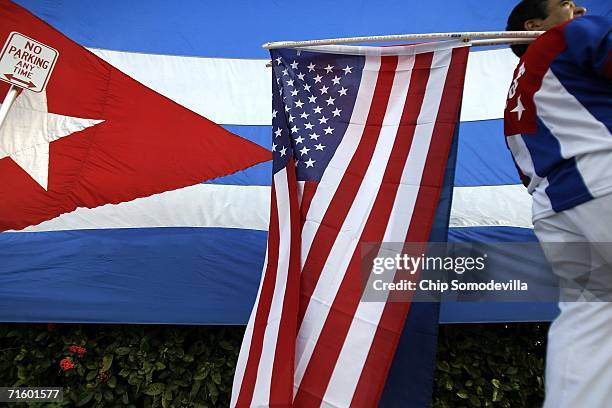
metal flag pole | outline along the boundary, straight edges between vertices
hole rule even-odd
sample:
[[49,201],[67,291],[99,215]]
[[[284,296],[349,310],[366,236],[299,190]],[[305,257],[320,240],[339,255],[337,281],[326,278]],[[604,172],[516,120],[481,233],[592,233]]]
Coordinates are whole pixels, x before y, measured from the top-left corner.
[[[263,44],[262,48],[267,49],[307,47],[321,45],[331,45],[357,43],[378,42],[414,41],[425,40],[452,40],[460,39],[475,46],[510,44],[523,43],[532,41],[544,32],[542,31],[504,31],[500,32],[466,32],[444,33],[412,34],[354,37],[300,41],[291,41],[271,42]],[[476,42],[471,40],[476,38]]]
[[0,108],[0,129],[1,129],[7,115],[13,103],[22,90],[23,89],[14,85],[11,85],[9,90],[5,97],[5,98]]

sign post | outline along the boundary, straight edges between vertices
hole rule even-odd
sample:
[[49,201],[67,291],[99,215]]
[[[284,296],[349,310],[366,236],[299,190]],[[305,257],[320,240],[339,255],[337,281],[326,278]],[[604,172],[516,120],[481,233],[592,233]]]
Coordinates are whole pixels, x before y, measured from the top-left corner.
[[57,50],[17,32],[11,32],[0,54],[0,80],[10,83],[11,87],[4,100],[0,109],[0,129],[12,104],[21,91],[25,89],[35,92],[42,92],[46,86],[59,54]]
[[9,110],[16,98],[22,90],[22,89],[12,84],[0,108],[0,130]]

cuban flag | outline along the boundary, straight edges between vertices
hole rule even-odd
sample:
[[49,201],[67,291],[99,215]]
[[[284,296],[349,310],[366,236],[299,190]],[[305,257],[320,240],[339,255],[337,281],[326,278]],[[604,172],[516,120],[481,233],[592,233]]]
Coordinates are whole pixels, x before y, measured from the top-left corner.
[[[245,324],[254,303],[266,248],[270,203],[271,161],[266,161],[225,176],[210,173],[190,186],[137,198],[124,197],[125,201],[69,211],[60,216],[0,233],[0,317],[3,321],[223,323]],[[266,41],[412,32],[499,30],[515,0],[502,0],[482,10],[444,2],[449,18],[440,16],[438,1],[420,4],[419,18],[405,19],[414,11],[410,5],[391,1],[354,6],[351,1],[312,1],[307,9],[298,4],[204,2],[167,2],[81,1],[43,2],[35,0],[19,0],[14,3],[3,2],[2,10],[21,6],[124,73],[178,104],[204,117],[237,135],[271,151],[271,84],[267,53],[259,47]],[[449,239],[468,241],[535,241],[531,228],[531,199],[520,183],[503,138],[502,118],[506,95],[517,60],[507,48],[470,52],[462,107]],[[534,305],[442,305],[441,322],[540,320],[554,318],[555,309]],[[38,165],[22,167],[2,151],[0,162],[10,164],[11,171],[28,176],[33,189],[53,186],[54,145],[64,143],[72,137],[111,126],[107,117],[71,109],[54,112],[69,119],[73,132],[50,143],[50,173],[41,172]],[[584,0],[591,14],[610,14],[609,7],[598,0]],[[24,100],[21,95],[13,109],[32,106],[44,113],[45,100]],[[507,271],[524,271],[524,264],[511,256],[506,258]],[[158,117],[141,117],[142,126],[152,126]],[[531,266],[537,270],[542,264],[535,254]],[[156,163],[139,158],[152,169]],[[299,23],[311,13],[308,24]],[[145,100],[131,99],[134,106]],[[47,98],[47,108],[56,102]],[[177,132],[169,131],[169,137],[177,137]],[[3,194],[0,202],[10,199]],[[61,97],[68,101],[69,92]]]

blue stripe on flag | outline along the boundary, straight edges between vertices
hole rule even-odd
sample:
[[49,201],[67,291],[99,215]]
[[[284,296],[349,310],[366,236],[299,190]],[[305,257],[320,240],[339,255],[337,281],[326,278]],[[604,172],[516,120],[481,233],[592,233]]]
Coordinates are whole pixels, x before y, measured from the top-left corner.
[[511,155],[506,145],[503,130],[503,119],[471,122],[461,122],[460,129],[459,146],[455,186],[474,186],[520,184],[520,180],[516,169],[512,161]]
[[[547,177],[549,184],[545,191],[555,212],[559,212],[586,201],[591,200],[592,196],[582,177],[576,163],[575,158],[565,159],[562,154],[559,140],[555,137],[541,120],[537,118],[537,126],[540,131],[537,142],[531,135],[523,135],[522,138],[531,155],[536,174]],[[569,197],[568,191],[573,192]]]
[[[309,10],[321,10],[305,24],[283,24],[281,32],[277,23],[304,13],[304,7],[299,3],[269,1],[184,1],[179,4],[169,1],[132,2],[121,0],[88,1],[76,0],[51,1],[29,0],[16,0],[22,5],[82,45],[116,50],[177,55],[241,58],[267,58],[269,53],[261,48],[261,44],[271,41],[379,35],[412,32],[474,31],[475,27],[484,31],[494,31],[505,25],[505,17],[515,0],[497,0],[497,11],[488,13],[486,18],[474,13],[475,7],[465,7],[461,2],[444,2],[443,7],[448,19],[440,18],[440,2],[425,2],[419,4],[419,18],[406,19],[415,9],[410,3],[391,0],[382,0],[375,2],[361,2],[357,8],[352,0],[313,0],[308,3]],[[420,18],[424,16],[437,16],[434,18]],[[599,0],[584,0],[588,3]]]
[[[262,231],[215,228],[150,228],[136,229],[86,230],[26,233],[0,233],[0,274],[2,281],[0,288],[0,322],[49,322],[162,323],[195,324],[246,324],[255,298],[264,259],[267,233]],[[31,255],[35,247],[37,256]]]
[[[551,321],[558,315],[559,310],[556,302],[490,302],[486,303],[466,302],[445,302],[441,304],[440,323],[466,323],[489,322],[524,322]],[[449,242],[463,242],[467,243],[474,242],[496,243],[505,242],[538,242],[532,229],[508,227],[463,227],[449,229]],[[543,273],[549,268],[542,252],[534,245],[532,253],[524,253],[519,257],[509,257],[505,267],[495,272],[500,276],[511,274],[515,271],[525,271],[527,262],[529,259],[529,270],[536,274]]]

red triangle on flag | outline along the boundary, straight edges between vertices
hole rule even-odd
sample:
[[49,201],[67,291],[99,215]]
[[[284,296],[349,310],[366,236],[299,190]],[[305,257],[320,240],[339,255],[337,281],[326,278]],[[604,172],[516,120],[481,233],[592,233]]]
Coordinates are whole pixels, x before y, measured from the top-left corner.
[[[123,202],[200,183],[206,180],[226,175],[271,159],[271,153],[258,145],[229,132],[212,122],[146,87],[110,65],[19,6],[7,0],[0,0],[0,43],[5,42],[11,32],[15,31],[58,50],[59,56],[46,90],[38,95],[26,90],[18,98],[0,132],[0,230],[19,229],[51,219],[80,207],[92,208],[106,204]],[[0,96],[5,96],[9,84],[1,83]]]

